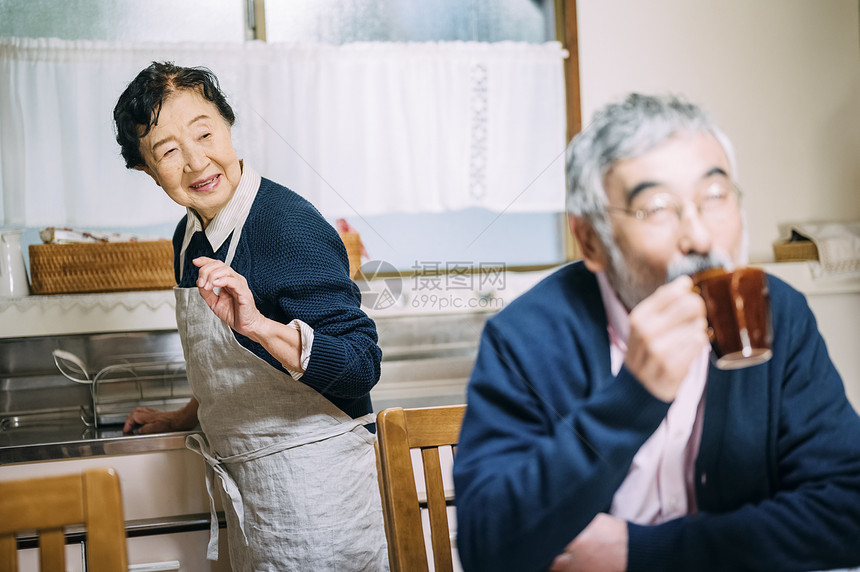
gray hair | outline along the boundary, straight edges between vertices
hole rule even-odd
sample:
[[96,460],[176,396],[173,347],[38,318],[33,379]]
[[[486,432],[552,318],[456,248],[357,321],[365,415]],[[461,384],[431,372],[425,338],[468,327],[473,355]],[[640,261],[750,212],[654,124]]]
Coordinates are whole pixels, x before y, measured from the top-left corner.
[[700,108],[676,96],[656,96],[633,93],[620,102],[610,104],[596,113],[591,123],[571,141],[567,148],[566,171],[567,196],[566,203],[568,214],[583,218],[592,225],[606,246],[613,242],[613,235],[606,211],[607,199],[603,183],[604,177],[617,161],[643,155],[673,136],[682,132],[695,133],[706,132],[712,134],[722,146],[729,160],[732,173],[736,173],[733,147],[728,138]]

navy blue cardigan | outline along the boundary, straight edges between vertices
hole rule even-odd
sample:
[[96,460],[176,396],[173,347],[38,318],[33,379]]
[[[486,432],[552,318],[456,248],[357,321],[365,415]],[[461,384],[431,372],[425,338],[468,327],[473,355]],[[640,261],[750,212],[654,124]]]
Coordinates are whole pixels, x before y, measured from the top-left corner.
[[[459,553],[465,570],[544,570],[597,513],[609,511],[613,494],[625,478],[634,455],[664,418],[669,405],[653,397],[624,366],[616,377],[611,376],[607,322],[596,279],[580,262],[561,268],[487,322],[468,390],[468,405],[454,466],[457,505]],[[811,570],[860,564],[860,419],[846,399],[841,379],[831,362],[813,316],[803,296],[783,282],[769,276],[774,330],[774,357],[765,364],[734,372],[709,368],[702,439],[695,474],[698,513],[655,526],[629,525],[628,570]]]
[[[308,201],[289,189],[264,178],[243,228],[231,266],[247,280],[259,311],[269,318],[285,324],[297,318],[314,328],[314,340],[308,365],[300,381],[315,389],[352,417],[356,418],[372,411],[369,392],[379,379],[381,356],[374,322],[360,309],[360,292],[349,276],[348,260],[344,244],[335,230]],[[202,232],[196,234],[187,248],[185,270],[179,282],[179,252],[185,231],[186,217],[178,224],[173,238],[176,279],[181,287],[194,287],[199,270],[190,261],[203,255],[225,261],[231,238],[214,253]],[[281,371],[285,371],[282,365],[259,344],[234,332],[239,343]]]

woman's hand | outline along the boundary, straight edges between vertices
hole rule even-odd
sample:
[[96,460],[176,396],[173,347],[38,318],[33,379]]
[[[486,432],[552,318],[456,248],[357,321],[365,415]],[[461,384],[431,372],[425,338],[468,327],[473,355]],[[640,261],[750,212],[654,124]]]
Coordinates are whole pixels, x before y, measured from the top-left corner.
[[255,339],[255,333],[261,329],[261,323],[265,319],[256,307],[253,296],[245,278],[223,262],[206,257],[198,257],[192,261],[199,269],[197,284],[199,292],[210,308],[217,316],[235,331],[250,338]]
[[197,414],[198,402],[192,398],[186,406],[181,409],[173,411],[160,411],[146,407],[138,407],[129,414],[123,429],[123,433],[128,434],[134,433],[141,434],[148,434],[191,430],[198,424]]
[[198,289],[202,297],[213,312],[233,330],[259,343],[288,370],[302,372],[301,357],[302,348],[301,337],[297,329],[265,317],[257,308],[251,291],[245,278],[223,262],[206,257],[198,257],[192,262],[200,268],[197,283]]

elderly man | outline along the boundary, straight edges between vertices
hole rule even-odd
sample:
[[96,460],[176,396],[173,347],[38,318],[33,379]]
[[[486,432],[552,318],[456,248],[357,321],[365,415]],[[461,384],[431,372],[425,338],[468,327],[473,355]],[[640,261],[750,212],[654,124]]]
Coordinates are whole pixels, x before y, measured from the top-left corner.
[[699,108],[676,98],[635,95],[605,108],[571,144],[568,155],[568,203],[571,227],[583,251],[583,260],[561,268],[488,321],[468,390],[468,405],[454,467],[461,560],[466,570],[812,570],[860,564],[860,419],[850,405],[804,297],[783,282],[769,276],[774,336],[771,361],[731,372],[716,369],[710,361],[704,302],[692,291],[691,273],[713,266],[737,267],[746,263],[745,231],[730,142]]

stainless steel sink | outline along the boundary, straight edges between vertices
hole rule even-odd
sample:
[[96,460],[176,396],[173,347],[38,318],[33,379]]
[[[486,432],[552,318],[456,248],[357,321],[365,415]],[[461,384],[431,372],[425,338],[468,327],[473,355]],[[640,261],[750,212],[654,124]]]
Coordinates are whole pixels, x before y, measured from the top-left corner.
[[[6,339],[0,340],[0,465],[14,458],[10,448],[26,446],[36,455],[48,454],[51,444],[75,442],[81,447],[92,447],[88,440],[136,441],[144,436],[122,437],[122,426],[129,412],[140,405],[163,409],[176,409],[187,403],[190,393],[184,369],[163,363],[156,366],[131,369],[117,363],[131,356],[130,361],[157,354],[181,355],[181,345],[176,330]],[[411,407],[464,403],[467,382],[476,354],[481,331],[492,311],[454,314],[430,314],[376,319],[383,356],[380,381],[371,393],[375,411],[394,406]],[[61,374],[51,355],[57,348],[74,354],[86,362],[90,381],[100,372],[105,372],[97,385],[72,382]],[[45,450],[34,450],[43,444]]]
[[70,410],[57,410],[49,412],[29,413],[5,416],[0,418],[0,432],[7,432],[18,430],[24,430],[44,428],[54,428],[60,426],[87,426],[87,421],[85,417],[86,411],[80,410],[76,411]]
[[0,417],[0,462],[3,455],[2,447],[18,446],[36,444],[47,444],[74,441],[91,438],[95,435],[95,428],[85,422],[80,411],[66,410],[55,410],[57,411],[8,415]]

